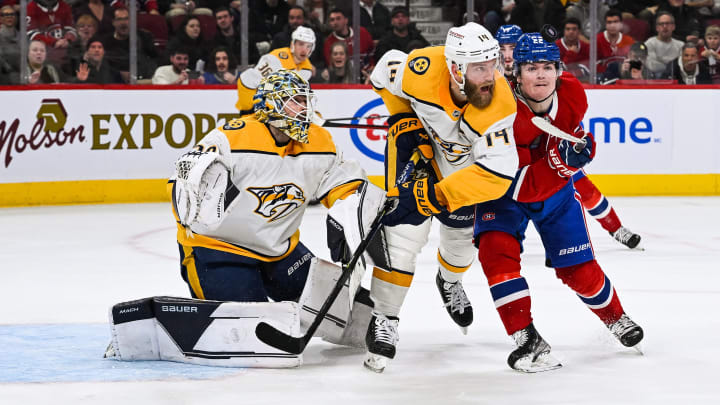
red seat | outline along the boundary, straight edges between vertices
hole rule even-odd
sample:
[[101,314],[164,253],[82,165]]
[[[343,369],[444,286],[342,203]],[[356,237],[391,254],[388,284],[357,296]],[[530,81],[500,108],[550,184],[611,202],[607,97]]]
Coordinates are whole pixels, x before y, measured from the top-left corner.
[[643,42],[649,38],[650,32],[650,27],[647,21],[641,19],[633,18],[627,18],[623,20],[623,33],[628,35],[636,41]]
[[138,29],[143,29],[149,31],[153,36],[153,40],[154,44],[160,51],[164,50],[167,44],[169,36],[168,27],[165,17],[161,15],[142,13],[137,13],[137,25]]
[[[191,17],[195,17],[200,21],[201,29],[201,34],[204,40],[211,40],[214,38],[216,31],[216,20],[214,16],[208,15],[194,15]],[[170,19],[170,24],[172,28],[173,32],[177,34],[183,21],[189,17],[186,15],[178,15]]]
[[720,26],[720,19],[708,19],[704,21],[705,27],[708,27],[713,25],[718,26]]

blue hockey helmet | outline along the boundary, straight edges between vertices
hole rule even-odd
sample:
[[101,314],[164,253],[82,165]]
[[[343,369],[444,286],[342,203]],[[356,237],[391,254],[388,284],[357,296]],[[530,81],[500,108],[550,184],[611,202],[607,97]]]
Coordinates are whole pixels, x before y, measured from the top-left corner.
[[553,43],[546,42],[539,33],[526,33],[519,38],[513,53],[513,58],[515,62],[516,76],[518,75],[519,66],[525,63],[544,62],[555,62],[557,68],[560,69],[560,55],[559,48]]
[[516,25],[502,25],[498,30],[495,37],[500,45],[505,44],[517,44],[518,40],[523,33],[522,29]]

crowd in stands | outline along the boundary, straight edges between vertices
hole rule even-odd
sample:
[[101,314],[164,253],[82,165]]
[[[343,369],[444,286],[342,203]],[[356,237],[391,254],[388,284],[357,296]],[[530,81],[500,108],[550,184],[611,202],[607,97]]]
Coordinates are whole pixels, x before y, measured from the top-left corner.
[[[354,35],[359,35],[361,82],[366,82],[375,62],[389,50],[398,49],[406,52],[430,45],[415,25],[407,8],[401,6],[389,8],[377,0],[359,0],[361,26],[357,34],[352,28],[352,0],[136,0],[138,13],[137,54],[137,75],[134,79],[139,83],[176,83],[230,84],[236,82],[240,72],[242,42],[246,39],[248,64],[255,66],[263,55],[272,53],[281,58],[289,52],[298,66],[306,60],[312,66],[310,81],[316,83],[352,83]],[[473,17],[494,33],[501,25],[516,24],[525,32],[539,31],[546,23],[556,27],[561,37],[556,40],[567,69],[585,81],[589,76],[589,38],[597,38],[598,81],[602,83],[629,80],[667,79],[686,84],[720,83],[720,0],[598,0],[596,32],[591,32],[590,0],[476,0]],[[28,83],[130,83],[129,48],[130,28],[128,0],[33,0],[27,3],[27,72],[20,72],[19,0],[0,0],[0,85],[21,83],[23,76]],[[315,40],[308,57],[295,46],[292,34],[301,25],[313,31]],[[459,25],[468,17],[465,0],[433,0],[432,5],[455,11]],[[240,27],[242,1],[248,1],[248,39],[242,37]]]

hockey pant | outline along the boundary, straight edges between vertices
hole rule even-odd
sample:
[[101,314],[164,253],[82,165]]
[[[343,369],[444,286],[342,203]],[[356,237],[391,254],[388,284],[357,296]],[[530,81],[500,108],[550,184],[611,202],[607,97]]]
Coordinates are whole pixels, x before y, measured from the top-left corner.
[[[375,309],[386,315],[397,316],[401,308],[415,272],[417,255],[427,242],[432,220],[428,219],[420,225],[413,225],[403,224],[385,228],[385,232],[392,269],[384,269],[374,266],[371,288],[371,297],[375,305]],[[444,224],[440,221],[440,240],[437,258],[440,272],[443,278],[448,281],[453,282],[461,280],[464,273],[471,265],[475,254],[475,250],[471,243],[472,235],[472,227],[455,228]]]
[[573,177],[574,186],[581,198],[583,204],[588,213],[594,217],[601,225],[604,229],[612,234],[616,232],[621,226],[621,221],[605,196],[600,191],[594,183],[592,183],[583,170],[579,170]]

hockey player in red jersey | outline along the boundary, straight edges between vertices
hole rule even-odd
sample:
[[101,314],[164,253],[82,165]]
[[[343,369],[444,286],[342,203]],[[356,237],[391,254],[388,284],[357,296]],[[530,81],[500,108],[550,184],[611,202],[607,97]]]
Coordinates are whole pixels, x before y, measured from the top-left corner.
[[[579,170],[573,177],[575,188],[579,195],[585,208],[614,239],[632,249],[637,248],[640,242],[641,237],[622,225],[621,221],[609,201],[586,175],[585,170]],[[509,81],[514,83],[513,70],[514,62],[512,52],[522,31],[519,27],[511,25],[504,25],[497,31],[496,38],[501,45],[504,62],[504,71]]]
[[[515,340],[517,347],[508,358],[509,367],[520,371],[533,372],[555,369],[562,366],[550,353],[550,346],[539,334],[533,324],[528,284],[520,274],[520,257],[525,231],[531,219],[541,237],[546,253],[546,265],[555,268],[556,276],[578,294],[580,298],[601,320],[624,346],[633,347],[643,339],[643,330],[626,315],[613,286],[596,261],[584,219],[583,206],[573,187],[573,175],[594,158],[595,144],[592,134],[585,134],[579,125],[587,109],[587,99],[581,84],[571,74],[561,74],[559,52],[555,44],[546,42],[538,32],[521,36],[514,51],[516,78],[517,115],[513,129],[520,162],[518,172],[508,193],[500,199],[476,205],[474,239],[479,251],[479,259],[487,278],[495,305],[508,334]],[[540,116],[562,131],[586,140],[586,146],[577,152],[571,142],[548,136],[530,121],[534,116]]]
[[76,31],[73,26],[73,21],[71,8],[68,4],[61,0],[37,0],[27,3],[28,34],[30,40],[40,40],[46,43],[48,47],[63,48],[67,48],[70,43],[76,39],[77,35]]

